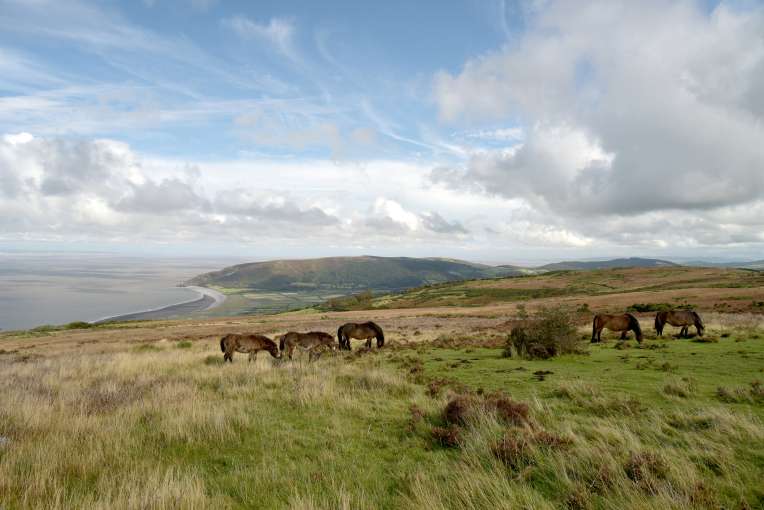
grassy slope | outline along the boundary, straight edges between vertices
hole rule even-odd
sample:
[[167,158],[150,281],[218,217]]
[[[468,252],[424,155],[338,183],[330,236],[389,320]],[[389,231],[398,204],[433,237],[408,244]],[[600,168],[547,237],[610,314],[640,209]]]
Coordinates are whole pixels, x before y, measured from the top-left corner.
[[676,305],[688,303],[696,305],[702,310],[717,309],[735,311],[764,311],[764,273],[745,270],[678,267],[680,268],[652,268],[608,269],[588,271],[562,271],[539,275],[450,283],[414,289],[399,294],[379,297],[375,300],[374,306],[380,308],[420,308],[444,306],[481,306],[509,302],[519,302],[552,298],[559,302],[562,297],[572,304],[592,303],[596,304],[612,302],[624,308],[624,303],[665,302]]

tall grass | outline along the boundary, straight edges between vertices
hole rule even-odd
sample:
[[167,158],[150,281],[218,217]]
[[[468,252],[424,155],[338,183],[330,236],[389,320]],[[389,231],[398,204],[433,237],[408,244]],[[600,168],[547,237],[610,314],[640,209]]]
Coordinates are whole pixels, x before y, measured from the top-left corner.
[[[760,404],[719,401],[694,405],[704,386],[680,375],[632,370],[637,376],[654,378],[653,386],[638,385],[637,393],[608,391],[595,381],[553,379],[554,387],[518,400],[476,391],[462,397],[470,412],[455,415],[444,412],[455,397],[456,384],[428,394],[419,374],[392,361],[399,353],[384,350],[376,354],[324,357],[312,364],[303,359],[281,363],[261,355],[256,363],[247,363],[243,354],[225,366],[217,345],[198,343],[179,349],[173,343],[153,344],[156,348],[105,354],[66,354],[20,362],[0,362],[0,507],[11,508],[238,508],[353,509],[396,508],[472,509],[491,508],[676,508],[753,507],[764,505],[764,492],[759,488],[764,450],[764,430],[756,417],[740,408]],[[597,350],[614,359],[592,365],[627,370],[615,350]],[[560,372],[558,365],[591,362],[567,357],[537,362]],[[693,349],[724,349],[723,344],[680,344]],[[439,442],[433,430],[455,431],[452,440]],[[684,407],[654,407],[656,401],[676,402]],[[496,347],[495,362],[515,362],[500,358]],[[466,373],[479,372],[465,365]]]

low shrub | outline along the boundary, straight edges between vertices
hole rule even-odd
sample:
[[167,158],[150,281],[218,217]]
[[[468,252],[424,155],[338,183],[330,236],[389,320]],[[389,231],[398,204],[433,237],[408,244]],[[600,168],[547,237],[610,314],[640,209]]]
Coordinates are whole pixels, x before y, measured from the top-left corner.
[[626,310],[628,312],[643,312],[641,313],[649,312],[668,311],[674,308],[671,304],[665,303],[636,303],[627,307]]
[[482,396],[471,394],[460,394],[453,397],[444,408],[443,419],[449,425],[463,426],[476,421],[481,414],[494,414],[498,420],[507,425],[521,426],[530,423],[530,409],[527,403],[515,401],[503,393],[498,392]]
[[74,321],[76,322],[71,322],[63,326],[63,329],[69,330],[76,329],[88,329],[94,327],[94,324],[82,321]]
[[514,351],[519,356],[529,359],[547,359],[562,354],[581,353],[580,341],[576,329],[576,314],[563,307],[545,308],[521,320],[513,327],[506,341],[504,348],[505,355]]
[[461,437],[460,436],[460,431],[459,427],[453,425],[448,427],[432,427],[431,432],[432,438],[439,444],[444,447],[455,447],[459,445]]
[[508,468],[512,470],[518,470],[524,467],[530,463],[532,459],[534,451],[532,443],[523,435],[507,432],[504,436],[491,447],[492,454]]

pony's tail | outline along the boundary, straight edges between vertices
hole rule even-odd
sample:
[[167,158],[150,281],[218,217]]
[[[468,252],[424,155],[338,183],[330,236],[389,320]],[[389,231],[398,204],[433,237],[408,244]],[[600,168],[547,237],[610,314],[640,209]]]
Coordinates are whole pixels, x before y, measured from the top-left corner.
[[221,338],[220,342],[221,352],[224,352],[225,354],[225,341],[227,337],[228,336],[225,336]]
[[593,321],[592,334],[591,343],[593,343],[595,342],[596,332],[597,316],[595,314]]
[[639,322],[636,317],[630,314],[627,314],[629,318],[629,325],[635,333],[638,342],[642,343],[642,333],[641,328]]
[[377,323],[371,322],[370,321],[369,326],[375,331],[377,340],[377,347],[380,348],[384,346],[384,335],[381,327],[376,324]]

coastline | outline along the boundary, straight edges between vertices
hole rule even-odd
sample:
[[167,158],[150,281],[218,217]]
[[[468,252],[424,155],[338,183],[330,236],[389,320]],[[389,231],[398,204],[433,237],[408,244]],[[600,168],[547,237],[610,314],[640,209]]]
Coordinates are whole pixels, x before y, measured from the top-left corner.
[[196,299],[186,301],[152,309],[133,312],[104,317],[90,322],[93,324],[100,324],[110,322],[138,320],[152,320],[174,318],[188,315],[192,313],[204,311],[212,309],[222,304],[226,299],[225,295],[213,289],[196,286],[183,286],[201,295]]

